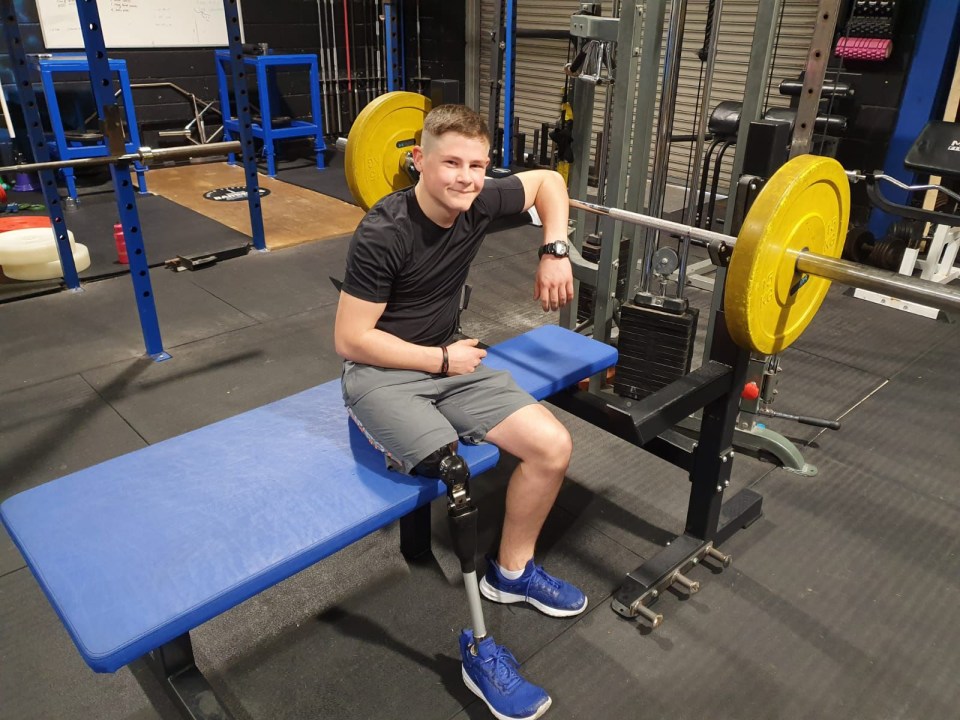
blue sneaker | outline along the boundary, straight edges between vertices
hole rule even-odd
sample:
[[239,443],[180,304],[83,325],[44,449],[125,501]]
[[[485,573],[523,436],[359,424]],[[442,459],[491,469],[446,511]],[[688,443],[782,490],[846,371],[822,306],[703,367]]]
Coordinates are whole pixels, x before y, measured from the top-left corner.
[[567,617],[581,614],[587,608],[587,599],[583,592],[571,584],[551,576],[531,560],[527,564],[521,577],[516,580],[509,580],[502,575],[496,562],[490,559],[486,573],[479,583],[479,590],[487,599],[502,603],[528,602],[542,612],[553,617]]
[[460,646],[462,661],[462,676],[467,687],[485,702],[492,713],[500,720],[533,720],[542,716],[550,706],[552,701],[545,691],[524,679],[517,671],[518,663],[512,654],[503,647],[496,645],[490,635],[475,643],[472,630],[463,630],[460,637]]

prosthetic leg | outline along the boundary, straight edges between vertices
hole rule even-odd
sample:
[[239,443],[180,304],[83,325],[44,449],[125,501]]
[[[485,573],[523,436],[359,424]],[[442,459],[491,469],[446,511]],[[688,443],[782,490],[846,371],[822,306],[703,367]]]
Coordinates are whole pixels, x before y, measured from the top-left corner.
[[467,687],[483,700],[496,717],[536,720],[550,707],[552,701],[546,691],[523,678],[517,671],[519,664],[511,653],[488,636],[481,607],[475,560],[477,545],[477,510],[470,497],[469,488],[470,471],[464,459],[456,453],[458,443],[454,442],[434,452],[414,469],[416,474],[440,478],[447,487],[448,511],[454,549],[460,562],[471,616],[472,630],[466,629],[460,635],[460,650],[462,665],[462,676]]
[[485,638],[487,634],[482,611],[475,562],[477,547],[477,510],[470,497],[469,489],[470,471],[464,459],[456,453],[458,443],[454,442],[437,450],[415,467],[414,472],[421,476],[439,478],[447,487],[448,513],[454,550],[460,562],[470,612],[473,634],[476,643]]

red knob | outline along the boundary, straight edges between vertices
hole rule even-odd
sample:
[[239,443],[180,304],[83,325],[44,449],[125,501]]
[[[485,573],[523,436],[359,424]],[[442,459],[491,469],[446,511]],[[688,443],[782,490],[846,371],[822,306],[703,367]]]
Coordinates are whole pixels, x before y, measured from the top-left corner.
[[745,385],[741,394],[741,397],[749,401],[756,400],[760,394],[760,390],[758,384],[752,381]]

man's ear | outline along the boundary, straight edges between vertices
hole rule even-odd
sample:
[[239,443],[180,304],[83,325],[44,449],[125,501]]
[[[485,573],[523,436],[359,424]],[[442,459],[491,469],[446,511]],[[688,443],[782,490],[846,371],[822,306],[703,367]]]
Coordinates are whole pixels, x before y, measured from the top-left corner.
[[414,166],[418,172],[422,172],[422,166],[424,154],[422,146],[416,144],[412,149],[411,153],[414,164]]

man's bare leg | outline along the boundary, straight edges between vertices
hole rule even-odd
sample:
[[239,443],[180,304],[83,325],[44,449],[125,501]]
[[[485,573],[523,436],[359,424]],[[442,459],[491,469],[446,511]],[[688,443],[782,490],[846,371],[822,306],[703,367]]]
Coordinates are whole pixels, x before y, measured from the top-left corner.
[[485,439],[520,460],[510,479],[506,495],[506,509],[497,564],[505,570],[521,570],[534,555],[535,544],[547,516],[555,501],[569,464],[572,450],[572,441],[566,428],[543,405],[535,404],[524,407],[515,412],[488,432]]

